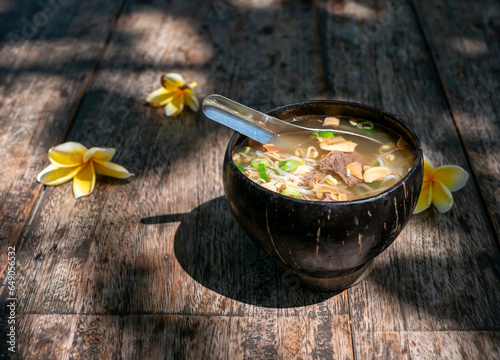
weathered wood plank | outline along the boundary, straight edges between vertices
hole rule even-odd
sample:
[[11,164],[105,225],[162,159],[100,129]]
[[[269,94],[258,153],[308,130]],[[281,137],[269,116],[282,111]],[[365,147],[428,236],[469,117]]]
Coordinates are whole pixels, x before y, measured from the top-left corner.
[[10,3],[1,17],[2,40],[0,74],[0,125],[2,130],[0,134],[0,154],[3,164],[8,164],[0,174],[0,279],[2,279],[7,263],[7,247],[16,245],[41,188],[34,180],[45,161],[47,149],[63,140],[73,114],[89,81],[111,26],[120,8],[121,2],[117,0],[104,3],[97,1],[71,4],[62,2],[47,14],[46,2],[42,8],[37,2],[21,1]]
[[[60,358],[65,359],[119,359],[121,340],[121,331],[123,322],[122,318],[115,316],[82,316],[72,315],[70,316],[64,316],[65,320],[71,324],[71,329],[70,336],[66,344],[65,351],[60,353]],[[37,315],[41,318],[45,315]],[[132,357],[123,357],[126,358],[134,358]]]
[[311,310],[306,316],[288,317],[279,317],[276,324],[279,336],[278,339],[277,358],[282,359],[353,359],[350,325],[349,324],[349,314],[341,315],[332,315],[326,311],[318,312]]
[[[180,71],[188,80],[198,80],[203,95],[214,91],[242,98],[261,109],[301,99],[307,94],[314,96],[321,88],[321,78],[315,60],[320,54],[314,40],[314,11],[305,5],[277,3],[269,7],[237,6],[221,20],[210,4],[178,1],[170,3],[132,4],[124,11],[68,138],[90,145],[112,146],[118,149],[115,159],[137,175],[126,182],[99,178],[95,192],[91,197],[75,201],[70,194],[70,184],[47,190],[27,235],[30,239],[19,255],[20,287],[20,311],[99,314],[162,313],[214,314],[276,314],[278,306],[283,316],[306,314],[310,311],[327,311],[333,314],[348,314],[346,295],[316,294],[301,288],[290,288],[284,284],[294,280],[279,274],[273,261],[246,238],[230,215],[222,193],[221,167],[225,146],[232,132],[186,110],[179,118],[165,119],[162,109],[149,109],[142,101],[146,94],[157,86],[159,75],[165,71]],[[280,82],[279,87],[269,80],[270,71]],[[297,11],[305,11],[302,17],[293,16]],[[311,309],[297,307],[311,304]],[[331,298],[326,305],[318,303]],[[255,31],[263,33],[255,39]]]
[[219,316],[211,317],[179,316],[168,316],[156,315],[154,316],[127,316],[124,320],[121,354],[122,358],[144,358],[148,359],[167,358],[205,359],[256,358],[274,358],[277,353],[277,337],[275,323],[276,318],[238,317],[229,317]]
[[452,360],[459,359],[500,359],[499,347],[500,343],[500,332],[474,332],[470,331],[460,332],[449,331],[439,332],[418,332],[414,331],[408,332],[403,331],[399,332],[379,332],[363,331],[356,334],[356,356],[361,359],[420,359],[424,360],[429,359],[448,359]]
[[14,351],[12,351],[11,344],[7,343],[7,326],[2,326],[0,333],[1,335],[0,352],[5,358],[26,360],[31,359],[61,359],[64,352],[72,331],[71,326],[71,318],[57,315],[47,315],[43,316],[33,315],[17,315],[15,327],[15,340]]
[[418,17],[438,70],[452,113],[465,147],[474,176],[496,232],[496,236],[500,245],[500,115],[500,67],[498,59],[500,58],[500,10],[498,2],[494,1],[413,1]]
[[[124,320],[121,354],[122,358],[144,358],[148,359],[167,358],[210,359],[271,359],[280,358],[285,359],[294,358],[299,359],[318,358],[353,359],[349,334],[345,319],[327,318],[319,316],[315,318],[306,317],[298,324],[295,318],[289,317],[261,316],[257,317],[195,316],[172,316],[156,315],[154,316],[127,316]],[[320,334],[328,328],[333,334],[327,339],[322,339]]]
[[[153,313],[250,314],[251,318],[221,321],[206,326],[207,321],[221,317],[203,317],[191,322],[212,329],[208,334],[217,334],[217,340],[208,340],[202,333],[190,340],[175,319],[160,335],[168,335],[173,351],[162,341],[148,348],[153,358],[170,350],[173,355],[193,348],[217,359],[219,351],[241,354],[240,339],[250,358],[279,352],[286,356],[297,348],[297,339],[290,338],[298,314],[309,317],[305,327],[296,333],[308,341],[302,353],[335,354],[345,358],[352,358],[346,295],[316,294],[296,286],[296,278],[277,273],[274,262],[246,238],[230,215],[222,194],[220,169],[224,149],[231,132],[187,112],[177,119],[165,119],[160,111],[148,108],[139,102],[126,102],[130,98],[142,99],[155,83],[160,71],[147,73],[131,65],[154,60],[152,52],[164,52],[172,63],[184,61],[181,50],[186,38],[186,26],[174,32],[147,30],[153,28],[175,29],[182,9],[186,14],[193,4],[176,4],[167,10],[177,14],[175,19],[153,14],[152,7],[131,6],[118,24],[118,35],[114,38],[85,100],[70,137],[85,143],[95,140],[119,148],[115,159],[136,173],[136,178],[128,182],[100,179],[95,193],[89,198],[76,201],[69,196],[69,186],[47,190],[28,235],[31,240],[20,253],[20,311],[114,314]],[[210,41],[217,51],[210,60],[202,58],[209,46],[200,41],[191,54],[194,64],[164,69],[181,71],[186,77],[199,80],[207,93],[214,89],[239,87],[243,80],[235,81],[240,72],[231,67],[225,72],[217,69],[234,59],[234,51],[217,46],[240,42],[240,37],[250,36],[257,25],[265,27],[289,49],[296,39],[286,38],[286,29],[270,30],[275,18],[290,21],[295,7],[276,8],[268,13],[250,10],[232,15],[230,27],[237,27],[245,20],[245,31],[228,39],[227,25],[202,16],[216,16],[205,4],[193,16],[200,16],[201,28],[211,32]],[[254,60],[270,58],[280,59],[275,71],[291,66],[300,75],[310,79],[306,84],[312,95],[319,81],[312,81],[316,66],[296,65],[293,61],[314,61],[307,53],[297,60],[270,47],[258,52],[262,44],[254,44],[248,49],[241,49],[239,56]],[[263,109],[300,99],[299,79],[295,78],[287,91],[266,87],[266,97],[256,97],[253,103]],[[130,332],[136,337],[147,336],[150,317],[137,316],[136,321],[124,324],[123,354],[129,354]],[[132,46],[122,46],[133,31],[146,34],[165,48],[153,50],[142,42],[133,43],[138,57],[129,57]],[[270,64],[266,61],[255,68],[255,63],[244,70],[245,76],[261,71]],[[277,346],[276,317],[280,317],[283,348]],[[245,337],[233,337],[238,326],[246,327]],[[198,133],[207,134],[208,141],[199,141]],[[304,48],[314,47],[304,35]],[[72,348],[74,354],[83,353],[84,347]],[[160,35],[170,34],[168,39],[155,39]],[[228,322],[234,329],[229,333],[226,329]],[[214,72],[218,79],[207,79]],[[146,348],[141,347],[135,351],[142,353]],[[199,66],[195,61],[207,61]],[[280,81],[285,85],[287,76]]]
[[[49,360],[56,359],[117,359],[120,352],[120,342],[122,319],[116,316],[95,316],[61,315],[55,314],[47,315],[25,314],[17,316],[16,322],[16,353],[10,352],[3,340],[0,346],[1,353],[13,359],[45,359]],[[2,328],[2,341],[4,337],[5,328]]]
[[[354,337],[361,330],[496,330],[500,328],[500,290],[499,269],[500,257],[474,182],[470,180],[466,187],[454,195],[455,205],[447,214],[438,214],[432,210],[412,218],[408,226],[395,243],[379,260],[372,275],[359,285],[349,290],[349,295]],[[469,171],[463,150],[431,59],[411,8],[401,1],[374,1],[344,2],[328,1],[321,10],[327,24],[323,30],[323,42],[327,51],[327,65],[330,70],[328,88],[332,97],[359,101],[382,107],[399,115],[411,125],[419,135],[425,153],[436,164],[459,164]]]
[[[273,359],[277,358],[316,359],[330,358],[341,359],[353,359],[348,326],[347,315],[341,318],[331,318],[322,316],[306,317],[298,324],[295,318],[291,317],[262,316],[258,317],[161,315],[128,315],[123,317],[106,315],[39,315],[32,314],[20,316],[19,326],[21,330],[17,335],[17,359],[74,359],[78,358],[107,359],[175,359],[179,358],[194,359]],[[330,331],[329,338],[324,338],[325,331]]]
[[[188,112],[175,119],[164,119],[161,110],[145,108],[141,101],[163,71],[179,71],[191,80],[199,80],[203,95],[217,90],[262,109],[308,97],[322,96],[321,72],[317,70],[318,49],[314,41],[314,11],[286,2],[265,6],[243,2],[227,8],[223,15],[210,4],[175,1],[167,4],[129,5],[120,21],[68,138],[90,145],[117,146],[116,160],[134,172],[137,177],[125,182],[99,178],[95,194],[79,201],[72,199],[70,185],[47,189],[26,235],[27,240],[19,252],[19,308],[21,312],[58,312],[78,315],[21,315],[23,355],[34,358],[37,345],[50,344],[44,355],[139,358],[187,356],[194,358],[250,358],[301,357],[366,358],[380,353],[425,358],[438,354],[476,357],[482,348],[489,358],[498,358],[499,255],[472,182],[457,195],[454,210],[442,216],[431,212],[415,217],[395,245],[381,257],[372,275],[356,287],[337,296],[314,293],[295,286],[295,278],[277,273],[274,262],[253,245],[243,234],[230,215],[222,195],[220,172],[222,156],[230,132]],[[374,104],[403,115],[417,130],[431,159],[467,166],[450,114],[411,11],[405,5],[387,21],[387,3],[332,2],[320,11],[325,26],[322,38],[329,96]],[[385,21],[366,44],[342,54],[339,46],[352,40],[352,34],[360,34],[371,21]],[[42,334],[56,325],[67,333],[56,332],[53,339]],[[350,300],[355,351],[353,355],[347,293]],[[487,332],[458,331],[428,332],[420,330],[479,330],[496,330]],[[268,81],[270,72],[280,81],[276,85]],[[207,141],[201,141],[198,134],[206,134]],[[303,18],[295,15],[305,9]]]

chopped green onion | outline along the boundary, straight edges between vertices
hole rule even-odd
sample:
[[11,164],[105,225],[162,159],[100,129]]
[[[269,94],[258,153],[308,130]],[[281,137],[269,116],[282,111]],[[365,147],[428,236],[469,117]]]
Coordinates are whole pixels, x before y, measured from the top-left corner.
[[331,131],[324,131],[319,133],[319,137],[325,138],[330,137],[334,137],[334,133]]
[[272,171],[277,175],[279,175],[278,171],[275,169],[271,167],[267,166],[266,168]]
[[250,165],[256,169],[260,168],[259,167],[259,164],[267,165],[268,164],[268,160],[264,158],[256,158],[251,161]]
[[300,193],[297,189],[291,188],[286,188],[280,193],[283,195],[295,198],[300,199]]
[[372,138],[374,138],[374,133],[372,131],[368,130],[365,132],[366,135]]
[[246,146],[244,152],[244,154],[248,154],[251,148],[248,146]]
[[283,161],[279,163],[279,167],[283,170],[289,172],[295,171],[298,167],[299,166],[299,162],[295,160],[291,159],[293,160],[289,160]]
[[381,181],[373,181],[375,182],[367,183],[367,184],[372,187],[375,187],[380,185],[381,183]]
[[375,166],[380,166],[380,164],[378,160],[375,164]]
[[365,130],[370,130],[374,128],[374,124],[370,121],[364,121],[357,124],[357,128]]
[[238,169],[242,172],[246,171],[245,170],[244,167],[240,165],[236,165]]
[[258,166],[259,173],[261,178],[266,182],[270,181],[269,180],[268,176],[266,172],[266,168],[264,164],[263,163],[259,163]]

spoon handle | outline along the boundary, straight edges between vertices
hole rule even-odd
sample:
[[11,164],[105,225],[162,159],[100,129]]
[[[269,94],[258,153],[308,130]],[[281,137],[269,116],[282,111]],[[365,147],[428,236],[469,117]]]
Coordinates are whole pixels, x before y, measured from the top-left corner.
[[238,132],[263,144],[269,143],[281,132],[293,130],[294,127],[285,122],[250,108],[220,95],[214,94],[206,97],[202,103],[202,109],[205,115],[210,119],[228,127]]
[[[206,97],[202,103],[202,109],[204,113],[208,118],[232,129],[262,144],[272,143],[274,140],[279,141],[280,146],[284,147],[286,142],[281,141],[276,137],[281,133],[290,132],[300,130],[315,132],[333,131],[337,133],[360,137],[379,143],[379,141],[370,137],[349,131],[326,128],[310,128],[292,124],[253,109],[220,95],[213,94]],[[292,147],[292,143],[288,141],[288,147]]]

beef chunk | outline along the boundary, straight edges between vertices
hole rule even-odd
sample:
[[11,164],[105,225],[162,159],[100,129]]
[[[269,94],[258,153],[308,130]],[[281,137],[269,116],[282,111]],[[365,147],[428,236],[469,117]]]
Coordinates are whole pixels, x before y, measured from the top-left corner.
[[322,178],[326,175],[316,170],[314,170],[310,172],[301,176],[300,178],[305,182],[308,187],[313,188],[317,181],[317,180]]
[[318,169],[325,172],[332,171],[339,175],[350,188],[360,182],[361,180],[351,174],[348,174],[346,166],[348,164],[357,161],[352,155],[337,151],[333,151],[327,155],[320,160],[318,164]]

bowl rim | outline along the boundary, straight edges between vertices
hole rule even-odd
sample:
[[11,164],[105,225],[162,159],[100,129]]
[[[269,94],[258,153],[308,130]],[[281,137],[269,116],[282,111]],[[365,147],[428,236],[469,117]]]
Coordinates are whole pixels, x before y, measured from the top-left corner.
[[350,101],[332,100],[311,100],[307,101],[302,101],[280,106],[267,111],[264,113],[275,116],[285,110],[301,106],[315,104],[326,104],[345,105],[362,108],[368,110],[387,116],[392,120],[398,123],[407,130],[415,142],[415,159],[414,163],[406,175],[395,184],[382,192],[376,195],[361,199],[338,201],[324,201],[299,199],[280,194],[280,193],[267,189],[246,177],[237,167],[233,160],[232,155],[234,144],[240,136],[248,137],[238,132],[234,132],[229,141],[225,154],[229,160],[228,162],[234,171],[235,170],[241,178],[257,189],[263,191],[271,196],[276,196],[279,198],[286,199],[293,202],[311,204],[335,206],[338,205],[370,203],[386,197],[402,186],[413,174],[417,172],[418,165],[423,162],[423,153],[420,141],[415,131],[411,128],[397,115],[383,109],[369,105]]

